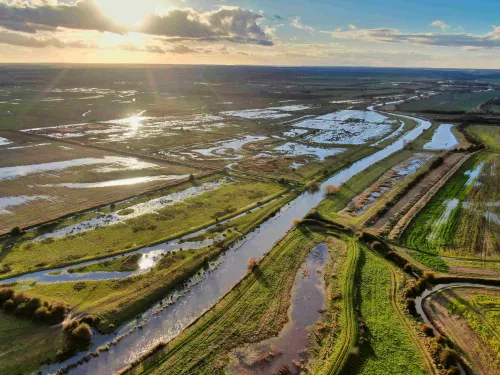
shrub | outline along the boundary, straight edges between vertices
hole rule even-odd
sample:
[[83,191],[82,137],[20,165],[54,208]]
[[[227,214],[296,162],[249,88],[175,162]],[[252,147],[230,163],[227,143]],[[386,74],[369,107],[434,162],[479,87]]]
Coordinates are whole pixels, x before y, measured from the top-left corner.
[[6,301],[5,301],[3,305],[3,309],[7,312],[9,312],[13,311],[16,307],[16,306],[15,302],[11,299],[10,299]]
[[455,365],[459,358],[458,354],[455,350],[447,348],[444,348],[441,352],[439,356],[439,359],[442,364],[445,368],[450,368]]
[[284,365],[280,367],[276,373],[276,375],[292,375],[293,373],[288,366]]
[[406,308],[411,315],[416,316],[417,316],[417,313],[415,299],[411,298],[407,298],[409,299],[406,299]]
[[327,185],[325,188],[325,194],[329,196],[334,195],[338,193],[340,189],[338,186],[332,185]]
[[80,342],[88,342],[90,341],[92,336],[92,332],[88,324],[86,323],[81,323],[77,325],[77,327],[73,329],[71,334],[73,338]]
[[12,229],[10,232],[11,235],[16,236],[21,235],[23,233],[21,228],[18,226],[17,226],[13,228]]
[[66,310],[64,306],[61,304],[56,304],[51,306],[50,307],[50,317],[52,321],[56,322],[60,322],[64,320],[66,314]]
[[451,366],[446,372],[445,374],[448,375],[460,375],[461,373],[457,366]]
[[0,303],[2,303],[12,298],[14,291],[12,288],[0,288]]
[[423,279],[427,282],[429,283],[433,283],[435,280],[435,274],[433,272],[425,271],[423,275]]
[[40,307],[35,311],[33,319],[37,322],[44,323],[50,321],[50,313],[47,307],[45,306],[41,306],[43,307]]
[[297,227],[299,224],[300,226],[301,220],[299,219],[295,219],[292,221],[293,225],[293,226]]
[[15,292],[12,298],[16,305],[19,305],[27,300],[27,298],[24,294],[23,292]]
[[253,270],[257,268],[258,266],[258,259],[256,258],[249,258],[248,261],[248,268],[249,270]]
[[427,324],[422,324],[421,327],[421,329],[426,336],[430,337],[434,337],[434,332],[433,327]]
[[314,192],[319,190],[319,186],[317,182],[312,180],[307,183],[307,187],[310,191]]
[[189,182],[190,180],[191,182],[195,180],[195,178],[194,174],[190,174],[189,178]]

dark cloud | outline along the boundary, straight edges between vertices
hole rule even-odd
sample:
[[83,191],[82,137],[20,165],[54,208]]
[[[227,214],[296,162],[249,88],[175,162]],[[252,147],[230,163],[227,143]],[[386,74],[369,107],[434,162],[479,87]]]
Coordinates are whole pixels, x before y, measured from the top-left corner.
[[183,45],[177,45],[169,50],[169,52],[177,54],[187,54],[198,53],[198,51],[187,46]]
[[331,34],[333,38],[351,39],[355,39],[367,41],[373,40],[377,41],[393,43],[406,43],[422,45],[426,45],[448,47],[466,47],[489,48],[496,48],[500,47],[500,27],[494,27],[492,32],[481,35],[476,35],[463,33],[453,34],[429,33],[403,33],[396,29],[389,28],[369,29],[360,29],[341,31],[325,32]]
[[75,3],[70,5],[62,4],[32,6],[0,3],[0,27],[14,31],[34,34],[40,31],[54,31],[58,28],[105,31],[121,34],[132,32],[137,32],[169,38],[189,39],[209,41],[228,41],[238,43],[247,43],[265,45],[272,45],[272,42],[259,23],[263,16],[250,10],[238,8],[222,8],[213,12],[199,13],[191,9],[177,9],[162,15],[150,13],[145,18],[139,27],[120,25],[105,13],[96,0],[79,0]]
[[37,48],[51,47],[62,48],[96,48],[96,46],[79,41],[69,41],[71,42],[62,41],[56,38],[38,38],[28,35],[24,34],[0,31],[0,44],[6,44],[26,47]]
[[73,29],[105,31],[122,34],[128,32],[125,28],[119,25],[106,15],[98,3],[94,0],[80,0],[72,5],[59,4],[55,5],[27,6],[23,5],[8,5],[4,3],[0,3],[0,26],[11,30],[29,33],[35,33],[38,31],[44,31],[61,27]]

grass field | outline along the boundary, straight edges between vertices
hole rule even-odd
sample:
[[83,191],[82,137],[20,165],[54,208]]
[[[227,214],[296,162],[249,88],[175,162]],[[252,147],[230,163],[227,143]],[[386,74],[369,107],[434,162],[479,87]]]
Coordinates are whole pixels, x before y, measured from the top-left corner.
[[293,231],[283,238],[260,263],[256,271],[250,273],[225,296],[216,306],[201,317],[182,334],[171,342],[167,351],[157,353],[151,360],[137,368],[136,372],[152,374],[168,372],[179,374],[210,374],[221,373],[227,364],[228,355],[231,350],[250,342],[257,342],[269,337],[277,335],[287,320],[290,295],[296,272],[307,256],[313,246],[323,240],[323,236],[302,227]]
[[[206,263],[206,259],[211,259],[221,253],[221,248],[211,246],[195,250],[185,250],[170,254],[162,258],[151,271],[137,276],[121,279],[97,281],[73,282],[63,282],[44,284],[34,284],[29,281],[18,284],[17,288],[24,290],[28,295],[40,297],[46,300],[63,303],[71,308],[74,314],[81,315],[97,315],[102,319],[117,326],[141,313],[156,301],[160,300],[164,296],[183,281],[200,270]],[[232,229],[222,242],[220,246],[226,246],[252,229],[285,203],[290,197],[286,196],[250,213],[234,219],[225,224],[221,230]],[[136,255],[131,255],[118,258],[112,261],[100,263],[73,269],[80,272],[103,271],[113,271],[133,268]]]
[[77,273],[100,272],[120,272],[133,271],[138,269],[138,262],[142,255],[143,254],[134,254],[130,255],[125,255],[121,257],[106,261],[92,264],[85,266],[78,267],[72,268],[67,271],[70,273]]
[[411,333],[407,332],[409,328],[405,323],[404,318],[398,310],[397,300],[398,296],[397,271],[386,261],[362,247],[360,258],[360,267],[358,303],[362,320],[366,328],[360,333],[365,339],[365,343],[360,346],[359,353],[350,363],[349,367],[345,369],[344,374],[428,374],[423,360],[421,350],[411,337]]
[[42,363],[48,360],[55,361],[58,350],[62,348],[63,342],[63,336],[61,328],[59,325],[51,327],[41,326],[32,323],[27,320],[18,318],[0,311],[0,366],[2,375],[16,375],[36,371]]
[[[377,163],[368,169],[356,175],[341,186],[339,192],[325,198],[318,207],[318,212],[327,219],[335,220],[339,218],[338,212],[346,207],[349,202],[357,195],[361,193],[381,177],[387,170],[404,161],[413,155],[413,152],[408,150],[403,150]],[[349,218],[350,222],[353,219]]]
[[499,91],[492,91],[490,92],[456,93],[451,94],[437,95],[427,99],[409,102],[401,105],[400,110],[410,112],[416,112],[429,110],[436,111],[459,111],[472,112],[476,111],[479,105],[489,100],[500,96]]
[[500,193],[496,177],[499,172],[497,168],[498,156],[490,153],[484,153],[471,157],[448,182],[415,217],[403,233],[402,240],[408,247],[434,255],[457,256],[473,258],[497,258],[500,241],[499,230],[498,209],[497,204],[500,200]]
[[22,238],[11,248],[6,242],[1,257],[3,265],[9,267],[10,271],[3,274],[4,277],[39,269],[55,268],[83,261],[125,252],[154,243],[177,237],[200,227],[215,223],[216,217],[220,219],[247,209],[287,190],[277,183],[242,180],[235,183],[229,183],[190,199],[161,209],[155,213],[146,214],[126,221],[122,224],[118,224],[48,241],[25,241],[37,233],[32,231]]
[[487,145],[491,152],[500,153],[500,126],[475,125],[467,128],[467,131],[471,133],[480,139],[483,143]]
[[486,375],[500,372],[500,329],[500,291],[477,288],[461,288],[449,288],[432,295],[426,303],[426,308],[435,324],[455,342],[463,352],[468,363],[472,365],[476,373]]
[[326,266],[325,276],[327,296],[327,311],[322,322],[318,325],[312,347],[310,349],[311,357],[306,369],[311,373],[322,373],[330,375],[335,375],[340,373],[344,367],[355,345],[358,331],[356,315],[354,308],[354,302],[356,290],[355,283],[355,277],[357,270],[360,251],[357,243],[352,238],[345,241],[338,240],[338,246],[330,246],[330,261]]

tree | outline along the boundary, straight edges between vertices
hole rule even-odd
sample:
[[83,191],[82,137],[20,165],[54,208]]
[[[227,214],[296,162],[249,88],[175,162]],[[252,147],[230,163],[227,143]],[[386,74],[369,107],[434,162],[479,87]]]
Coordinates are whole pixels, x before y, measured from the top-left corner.
[[258,259],[256,258],[249,258],[248,261],[248,268],[249,270],[253,270],[257,268],[258,266]]
[[80,323],[72,332],[72,337],[76,339],[81,342],[86,342],[90,341],[92,336],[92,332],[89,325],[86,323]]
[[325,188],[325,194],[329,196],[334,195],[338,193],[340,189],[338,186],[329,184]]

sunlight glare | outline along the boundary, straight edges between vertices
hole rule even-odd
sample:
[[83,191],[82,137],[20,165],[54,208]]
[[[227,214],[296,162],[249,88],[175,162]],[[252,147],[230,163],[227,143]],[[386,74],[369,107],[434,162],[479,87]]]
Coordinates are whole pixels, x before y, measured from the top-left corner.
[[135,0],[131,1],[117,0],[100,0],[100,4],[110,17],[111,17],[117,22],[126,25],[134,26],[140,24],[146,15],[155,11],[157,4],[156,0],[140,0],[142,1]]

